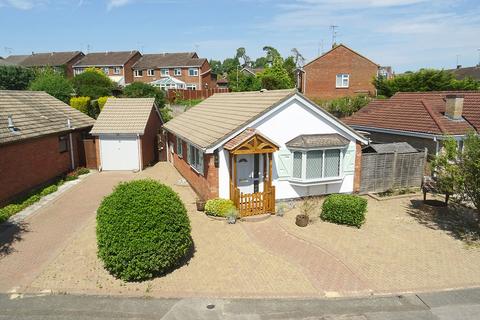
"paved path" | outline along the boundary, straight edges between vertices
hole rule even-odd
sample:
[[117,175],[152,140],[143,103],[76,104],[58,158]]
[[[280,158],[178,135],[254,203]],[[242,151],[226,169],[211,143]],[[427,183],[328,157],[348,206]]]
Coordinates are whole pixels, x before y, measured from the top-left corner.
[[320,292],[324,292],[326,296],[349,295],[353,295],[361,293],[367,293],[370,291],[364,280],[340,260],[319,246],[312,243],[296,237],[284,230],[277,221],[278,217],[273,217],[263,222],[242,223],[242,225],[254,241],[258,244],[271,252],[284,258],[293,264],[299,265],[308,275],[312,283]]
[[9,292],[15,290],[21,290],[31,282],[42,271],[44,267],[58,255],[76,233],[84,227],[86,222],[93,217],[99,204],[105,195],[111,192],[112,188],[120,181],[129,179],[133,177],[132,173],[107,172],[102,174],[94,173],[87,177],[80,183],[66,191],[56,199],[40,209],[20,224],[14,225],[0,225],[0,244],[9,244],[9,252],[0,255],[0,292]]
[[400,320],[477,320],[480,313],[480,289],[470,289],[457,291],[428,293],[416,295],[373,297],[350,299],[221,299],[164,299],[126,298],[98,296],[84,296],[66,295],[28,296],[0,295],[0,319],[60,319],[64,320],[83,319],[95,320],[104,319],[180,319],[184,320],[197,319],[300,319],[341,320],[377,320],[381,319]]

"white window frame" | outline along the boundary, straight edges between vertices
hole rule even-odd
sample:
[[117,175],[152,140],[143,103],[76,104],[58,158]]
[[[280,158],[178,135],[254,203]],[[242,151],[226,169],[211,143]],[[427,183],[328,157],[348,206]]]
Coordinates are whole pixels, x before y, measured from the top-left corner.
[[169,69],[167,68],[161,68],[160,71],[161,76],[168,76],[169,74]]
[[[328,181],[337,180],[341,180],[344,178],[343,165],[344,157],[346,152],[345,148],[334,147],[330,148],[323,148],[301,149],[290,149],[292,156],[291,166],[292,165],[291,171],[291,175],[289,179],[291,182],[306,183],[314,183]],[[322,178],[307,179],[307,152],[311,151],[322,151]],[[340,154],[339,170],[339,176],[325,177],[325,150],[339,150]],[[301,178],[293,177],[294,153],[298,152],[302,153],[302,169]]]
[[177,76],[181,76],[182,74],[182,69],[180,68],[175,68],[174,71],[174,75]]
[[197,85],[195,84],[186,84],[186,89],[189,90],[197,90]]
[[179,158],[183,158],[183,143],[182,139],[181,139],[177,137],[176,140],[176,151]]
[[122,74],[121,73],[121,67],[114,67],[114,72],[112,72],[116,75]]
[[188,71],[188,75],[191,76],[198,76],[198,68],[189,68]]
[[102,70],[105,75],[108,75],[109,73],[109,67],[103,67]]
[[143,70],[134,70],[134,77],[142,77],[143,75]]
[[154,76],[155,74],[155,70],[153,69],[147,69],[147,76]]
[[[342,73],[343,74],[337,74],[336,77],[336,88],[349,88],[349,80],[350,74],[346,74]],[[346,84],[345,82],[346,80]]]
[[196,172],[202,175],[204,174],[204,160],[203,162],[204,156],[203,151],[191,144],[187,144],[188,150],[188,154],[187,161],[191,168]]
[[74,70],[74,74],[77,75],[78,75],[84,72],[84,68],[75,68]]

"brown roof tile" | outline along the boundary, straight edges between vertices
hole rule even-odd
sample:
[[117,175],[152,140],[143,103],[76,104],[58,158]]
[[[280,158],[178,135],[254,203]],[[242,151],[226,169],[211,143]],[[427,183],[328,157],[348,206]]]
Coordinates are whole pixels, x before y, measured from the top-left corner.
[[103,52],[89,53],[75,64],[74,67],[104,66],[121,66],[128,62],[129,60],[139,52],[135,50],[131,51],[113,52]]
[[186,52],[184,53],[173,53],[151,54],[147,54],[143,55],[141,59],[134,64],[133,69],[152,69],[168,67],[201,67],[207,59],[202,58],[198,58],[194,52]]
[[39,53],[35,53],[31,55],[28,55],[23,58],[18,58],[22,60],[16,63],[20,64],[19,65],[27,67],[44,66],[61,66],[66,64],[73,59],[79,55],[83,55],[83,53],[79,51],[75,51],[71,52],[59,52]]

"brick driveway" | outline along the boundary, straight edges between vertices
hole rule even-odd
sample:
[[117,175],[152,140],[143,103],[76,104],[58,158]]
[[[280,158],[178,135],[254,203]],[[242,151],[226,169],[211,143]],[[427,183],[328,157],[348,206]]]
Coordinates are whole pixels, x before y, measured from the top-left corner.
[[[30,231],[23,234],[24,240],[14,244],[16,251],[0,260],[0,291],[9,291],[16,286],[18,291],[37,292],[44,291],[167,297],[181,296],[236,297],[301,297],[351,295],[422,290],[480,285],[480,249],[469,248],[443,231],[429,229],[415,221],[407,212],[408,198],[380,203],[369,199],[369,211],[366,225],[360,229],[339,226],[317,221],[306,228],[299,228],[294,225],[295,210],[289,212],[282,218],[274,217],[262,222],[228,225],[222,221],[211,220],[195,210],[195,195],[190,188],[177,183],[181,177],[169,164],[161,163],[138,174],[126,173],[102,173],[93,175],[29,219]],[[110,276],[103,268],[96,256],[95,223],[95,211],[101,199],[118,181],[145,177],[150,177],[170,185],[180,194],[188,209],[196,252],[188,264],[163,277],[140,283],[125,283]]]

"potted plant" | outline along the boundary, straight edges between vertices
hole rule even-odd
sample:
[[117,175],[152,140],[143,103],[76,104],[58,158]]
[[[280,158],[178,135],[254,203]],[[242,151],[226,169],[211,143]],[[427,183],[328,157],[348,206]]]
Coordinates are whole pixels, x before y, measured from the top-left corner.
[[196,205],[197,211],[203,212],[205,209],[205,207],[206,201],[200,198],[197,198],[196,201]]
[[296,225],[302,227],[306,227],[308,224],[310,220],[310,216],[314,210],[316,205],[315,201],[313,199],[309,198],[304,198],[299,208],[300,212],[301,213],[296,216]]
[[235,224],[238,217],[238,210],[235,208],[233,208],[229,210],[226,215],[228,225],[229,224]]
[[280,217],[283,217],[285,212],[286,210],[287,212],[287,206],[284,202],[280,202],[277,206],[277,208],[276,215]]

